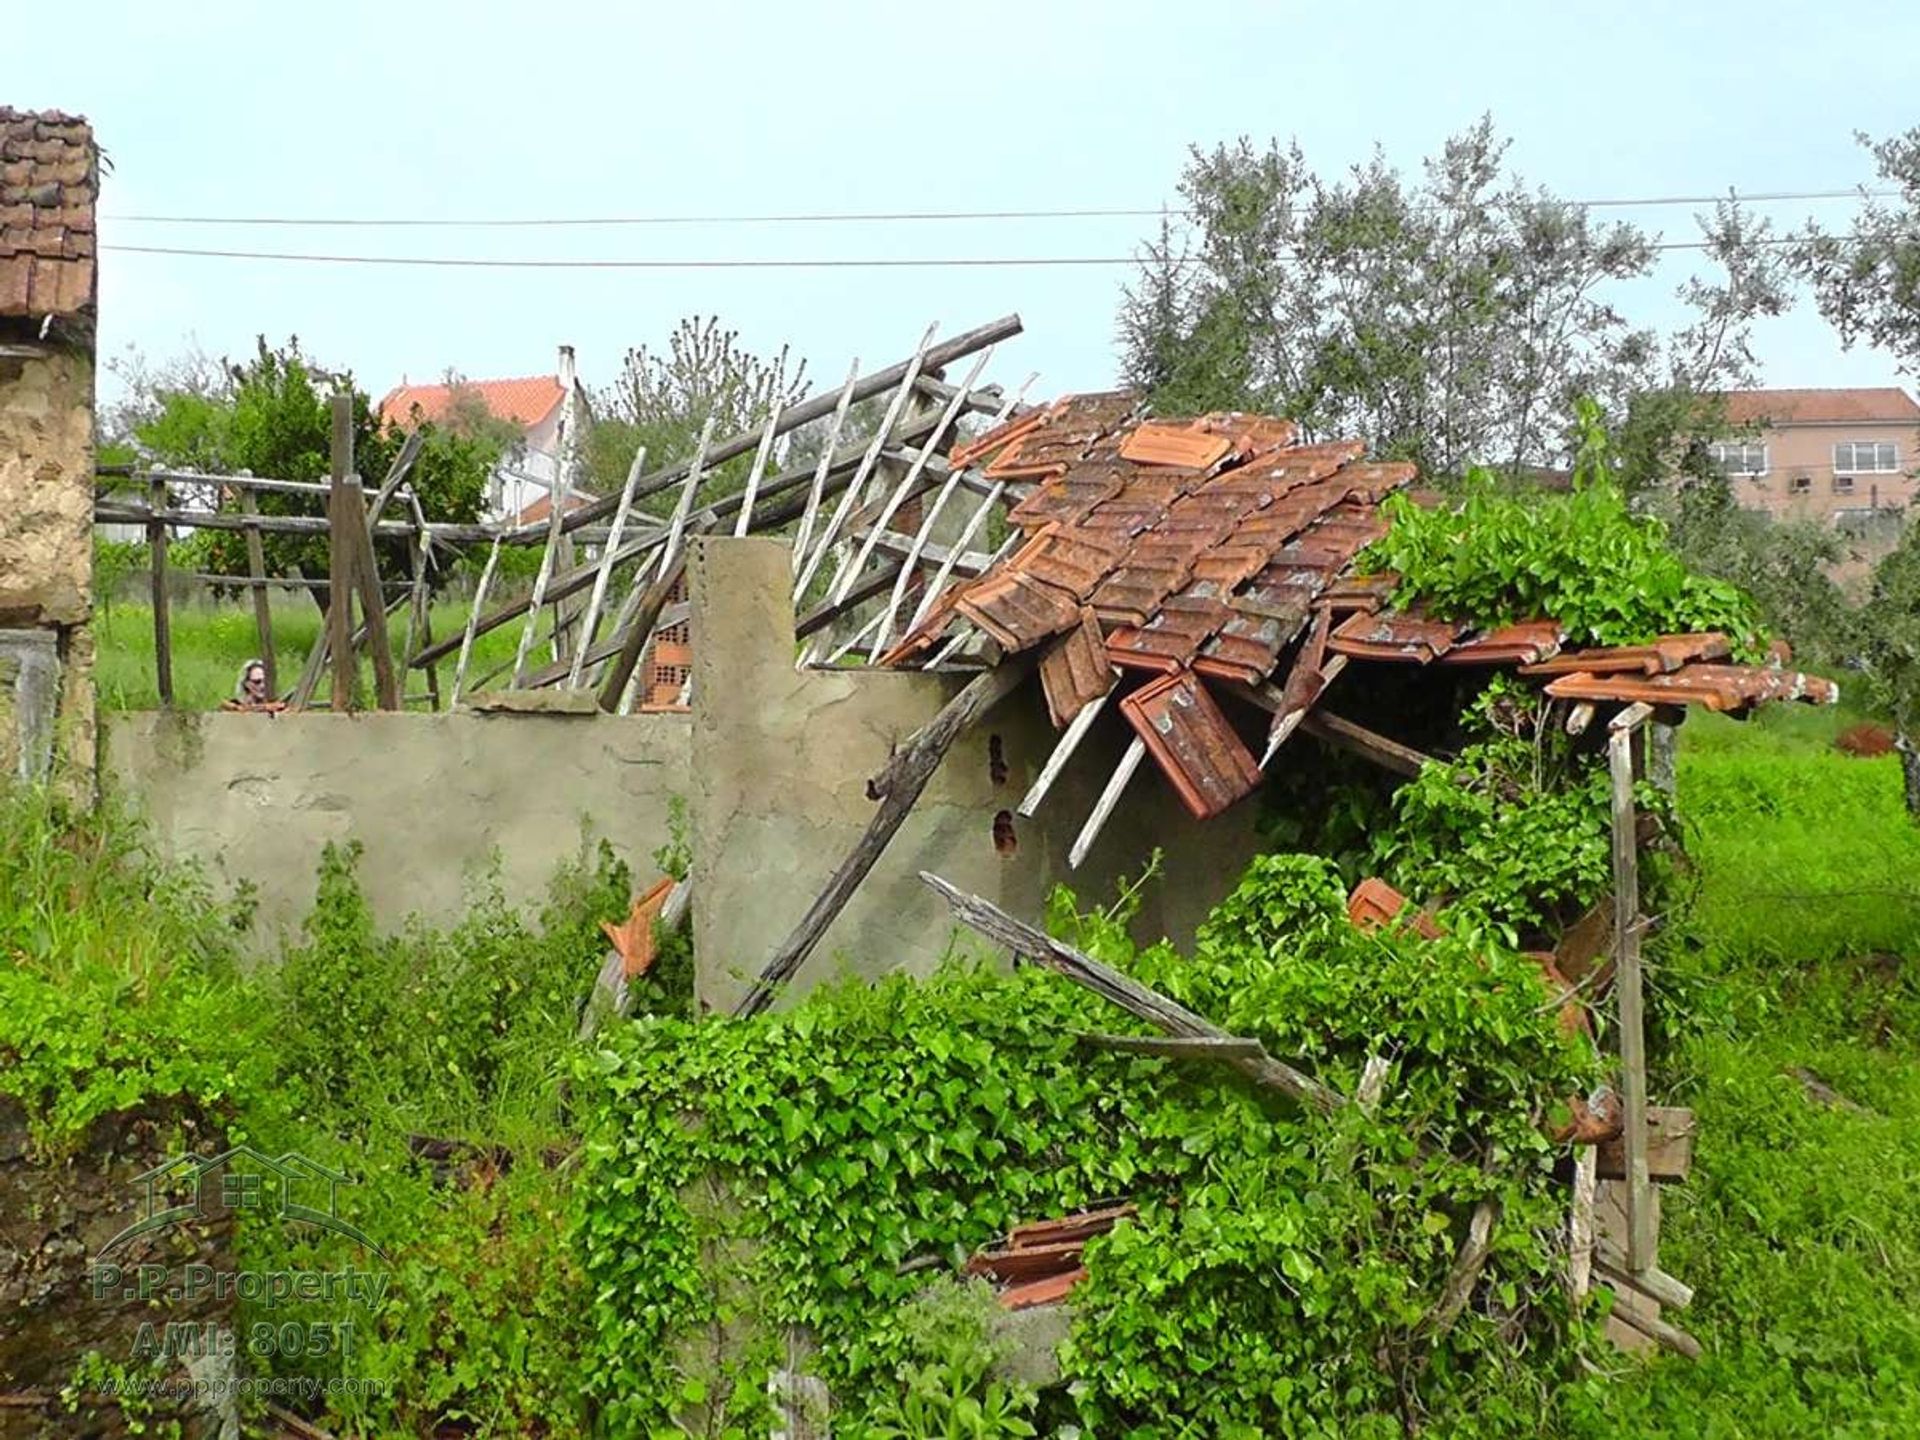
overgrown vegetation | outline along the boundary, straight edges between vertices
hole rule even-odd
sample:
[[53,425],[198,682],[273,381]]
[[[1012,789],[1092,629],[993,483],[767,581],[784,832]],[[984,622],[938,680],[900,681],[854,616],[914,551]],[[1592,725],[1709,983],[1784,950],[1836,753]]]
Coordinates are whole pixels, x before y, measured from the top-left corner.
[[1632,512],[1614,477],[1609,439],[1593,402],[1579,405],[1580,442],[1569,492],[1520,495],[1501,485],[1489,471],[1469,470],[1460,499],[1427,508],[1397,494],[1382,505],[1392,529],[1362,555],[1360,564],[1399,575],[1394,601],[1403,608],[1416,603],[1440,617],[1497,625],[1545,617],[1560,621],[1572,644],[1642,644],[1666,633],[1721,631],[1749,658],[1760,650],[1759,620],[1750,599],[1732,584],[1695,574],[1669,545],[1661,522]]
[[[401,426],[383,423],[350,375],[332,373],[302,350],[296,338],[277,348],[260,338],[255,354],[238,363],[195,357],[154,371],[136,358],[118,367],[129,397],[106,416],[102,461],[142,461],[183,470],[315,481],[328,476],[331,444],[330,395],[337,385],[352,395],[355,470],[377,486],[405,440]],[[445,423],[418,422],[424,442],[409,475],[411,486],[429,520],[470,521],[478,518],[492,464],[517,438],[472,404],[455,407]],[[266,535],[263,540],[269,574],[286,575],[297,566],[308,578],[327,574],[327,548],[324,536]],[[238,532],[208,532],[196,539],[215,574],[246,574],[244,539]],[[322,516],[322,496],[261,492],[256,499],[262,514]],[[383,573],[406,573],[408,559],[403,540],[378,541]],[[207,487],[206,501],[228,509],[238,502]]]
[[[900,1311],[927,1283],[914,1259],[965,1254],[1017,1221],[1124,1195],[1139,1199],[1141,1216],[1090,1251],[1092,1274],[1065,1356],[1068,1391],[1038,1418],[1103,1434],[1396,1434],[1414,1418],[1459,1433],[1532,1433],[1551,1410],[1545,1377],[1572,1378],[1583,1333],[1552,1276],[1557,1201],[1542,1123],[1592,1078],[1592,1056],[1559,1034],[1537,972],[1487,933],[1462,925],[1440,942],[1354,930],[1336,872],[1313,857],[1272,856],[1256,864],[1188,955],[1132,947],[1122,912],[1086,913],[1058,894],[1051,920],[1077,942],[1351,1093],[1370,1052],[1392,1061],[1379,1110],[1308,1119],[1274,1096],[1211,1074],[1086,1048],[1076,1035],[1115,1026],[1116,1014],[1047,974],[951,966],[924,983],[903,977],[816,993],[793,1012],[742,1025],[657,1020],[615,1037],[581,1072],[589,1125],[580,1243],[596,1311],[591,1372],[614,1430],[645,1431],[679,1418],[711,1433],[763,1423],[766,1369],[784,1352],[786,1326],[811,1331],[848,1435],[890,1413],[895,1373],[913,1354]],[[1507,1216],[1492,1263],[1493,1313],[1469,1313],[1447,1329],[1431,1319],[1471,1205],[1491,1198]],[[739,1356],[717,1356],[699,1340],[713,1329],[754,1335]],[[717,1246],[741,1257],[719,1284],[709,1257]]]
[[[1683,1322],[1707,1347],[1703,1362],[1628,1360],[1597,1344],[1557,1282],[1566,1191],[1543,1131],[1599,1076],[1592,1053],[1560,1036],[1535,970],[1512,955],[1504,928],[1605,882],[1590,844],[1604,824],[1516,695],[1487,694],[1455,769],[1400,790],[1400,827],[1428,840],[1378,857],[1417,899],[1451,898],[1443,941],[1358,933],[1343,917],[1344,879],[1322,859],[1276,854],[1257,862],[1187,955],[1130,940],[1125,903],[1103,913],[1056,894],[1048,922],[1064,937],[1351,1093],[1370,1053],[1390,1062],[1378,1110],[1315,1120],[1213,1067],[1118,1055],[1075,1038],[1120,1027],[1120,1014],[1049,974],[954,964],[931,979],[832,989],[754,1023],[688,1022],[668,987],[642,996],[655,1015],[576,1052],[573,1005],[602,947],[593,922],[623,912],[631,878],[593,851],[566,870],[544,915],[518,919],[482,890],[469,917],[448,932],[377,933],[353,884],[350,851],[328,857],[313,920],[276,973],[235,965],[233,911],[150,854],[120,818],[81,822],[17,796],[0,827],[0,1089],[29,1106],[38,1145],[56,1154],[100,1114],[165,1094],[191,1094],[264,1149],[295,1149],[356,1176],[341,1210],[386,1250],[390,1284],[378,1304],[339,1309],[356,1326],[352,1373],[393,1383],[386,1397],[337,1396],[323,1422],[338,1434],[415,1435],[449,1421],[492,1435],[754,1430],[767,1420],[766,1369],[788,1361],[789,1328],[818,1340],[840,1435],[1403,1435],[1725,1436],[1902,1435],[1920,1421],[1920,1231],[1906,1198],[1920,1167],[1919,833],[1901,815],[1896,761],[1833,752],[1834,716],[1793,711],[1685,726],[1680,785],[1697,895],[1690,909],[1668,906],[1650,977],[1660,1030],[1655,1099],[1694,1105],[1702,1126],[1692,1181],[1666,1190],[1661,1264],[1699,1291]],[[983,1309],[938,1276],[1011,1223],[1124,1197],[1141,1213],[1092,1247],[1063,1358],[1070,1385],[1037,1395],[1000,1375]],[[1473,1205],[1501,1203],[1487,1282],[1444,1334],[1430,1319]],[[248,1224],[241,1255],[253,1267],[340,1263],[339,1242]],[[1572,807],[1511,849],[1532,867],[1509,873],[1491,786],[1539,822],[1548,792]],[[1500,906],[1445,893],[1472,856]],[[415,1153],[415,1135],[468,1142],[439,1163]]]

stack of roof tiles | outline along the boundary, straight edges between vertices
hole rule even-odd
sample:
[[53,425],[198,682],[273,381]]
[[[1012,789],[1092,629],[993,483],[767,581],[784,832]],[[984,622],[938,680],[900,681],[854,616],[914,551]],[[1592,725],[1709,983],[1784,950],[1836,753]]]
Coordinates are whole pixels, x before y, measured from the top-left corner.
[[80,118],[56,112],[32,113],[0,106],[0,318],[69,318],[91,307],[95,294],[97,157],[89,125]]
[[1009,517],[1026,542],[980,577],[947,590],[881,663],[921,665],[957,627],[973,626],[1010,654],[1046,644],[1039,667],[1053,721],[1063,728],[1129,671],[1153,676],[1119,707],[1197,817],[1215,814],[1258,785],[1259,767],[1201,682],[1261,690],[1293,651],[1279,695],[1282,710],[1309,708],[1325,687],[1329,658],[1514,666],[1555,677],[1546,688],[1558,697],[1740,708],[1766,699],[1832,699],[1828,682],[1775,669],[1718,664],[1729,652],[1722,635],[1670,637],[1652,646],[1562,653],[1563,628],[1549,618],[1490,630],[1384,609],[1394,577],[1353,575],[1354,557],[1386,530],[1378,503],[1416,478],[1411,464],[1366,462],[1362,441],[1297,445],[1292,421],[1233,412],[1175,421],[1140,420],[1138,398],[1127,393],[1069,396],[957,447],[949,458],[1021,493]]

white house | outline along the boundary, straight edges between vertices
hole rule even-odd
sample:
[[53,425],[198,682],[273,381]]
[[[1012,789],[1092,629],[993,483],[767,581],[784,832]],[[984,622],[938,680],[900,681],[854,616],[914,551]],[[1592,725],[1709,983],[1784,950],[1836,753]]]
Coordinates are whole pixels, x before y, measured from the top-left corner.
[[[489,483],[486,507],[487,519],[535,523],[549,514],[550,497],[564,452],[575,451],[569,473],[580,473],[576,448],[592,420],[588,397],[578,378],[572,346],[559,346],[556,374],[497,380],[462,380],[455,384],[412,385],[403,381],[379,402],[380,419],[405,427],[416,419],[444,422],[458,395],[475,395],[491,414],[520,428],[521,444],[501,458]],[[568,509],[593,498],[575,489],[568,492]]]

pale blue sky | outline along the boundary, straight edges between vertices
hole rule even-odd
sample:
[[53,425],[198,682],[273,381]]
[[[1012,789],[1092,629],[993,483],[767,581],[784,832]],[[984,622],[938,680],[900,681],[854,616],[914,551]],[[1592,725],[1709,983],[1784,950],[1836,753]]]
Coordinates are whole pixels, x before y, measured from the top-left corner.
[[[1911,126],[1920,8],[1910,0],[1627,0],[1614,4],[1527,3],[1053,4],[495,4],[163,5],[146,3],[14,4],[0,31],[0,103],[86,112],[113,161],[102,213],[494,217],[1156,206],[1169,201],[1188,143],[1295,134],[1322,170],[1362,160],[1376,142],[1405,169],[1486,110],[1512,140],[1511,163],[1531,180],[1574,198],[1839,188],[1871,178],[1854,130],[1886,135]],[[1012,381],[1039,369],[1038,394],[1110,384],[1120,268],[725,272],[423,270],[107,254],[102,287],[102,349],[243,351],[254,333],[298,334],[320,358],[349,365],[375,395],[401,377],[518,375],[550,369],[555,344],[570,340],[590,382],[609,380],[627,344],[662,340],[680,314],[716,311],[759,347],[790,341],[828,384],[856,353],[875,365],[901,356],[934,319],[949,332],[1016,310],[1029,330],[995,359],[993,376]],[[530,230],[263,229],[138,224],[103,218],[105,242],[379,254],[625,258],[812,256],[1129,255],[1154,222],[1143,219]],[[1849,354],[1807,309],[1761,333],[1765,380],[1781,386],[1897,383],[1886,356]],[[1671,239],[1694,238],[1687,209],[1630,212]],[[1633,304],[1648,319],[1683,272],[1684,254]],[[1848,213],[1832,203],[1767,207],[1784,223]]]

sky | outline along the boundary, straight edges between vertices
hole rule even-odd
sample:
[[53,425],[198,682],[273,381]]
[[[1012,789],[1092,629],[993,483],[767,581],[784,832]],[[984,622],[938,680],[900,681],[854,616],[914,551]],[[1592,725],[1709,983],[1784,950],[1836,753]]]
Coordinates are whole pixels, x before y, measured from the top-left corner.
[[[1131,257],[1157,224],[1150,216],[908,223],[724,223],[471,228],[151,223],[135,216],[502,220],[965,210],[1136,209],[1170,204],[1189,145],[1295,136],[1322,174],[1382,153],[1410,172],[1449,135],[1491,112],[1518,173],[1570,200],[1845,189],[1873,180],[1855,131],[1886,137],[1912,126],[1912,57],[1920,52],[1920,7],[1909,0],[1684,0],[1281,3],[925,4],[495,4],[76,4],[14,4],[0,34],[0,103],[87,114],[111,163],[100,207],[102,244],[383,256],[624,260]],[[873,368],[905,356],[931,321],[948,335],[1014,311],[1027,331],[996,354],[985,378],[1014,384],[1038,370],[1034,396],[1110,386],[1123,265],[801,269],[501,269],[302,263],[109,251],[101,264],[101,353],[247,352],[255,335],[289,337],[378,396],[398,381],[551,373],[557,345],[572,343],[590,385],[611,381],[628,346],[663,343],[681,315],[717,314],[756,350],[791,344],[821,386],[836,384],[856,355]],[[1764,384],[1806,386],[1908,384],[1885,354],[1849,352],[1807,305],[1757,332]],[[1678,320],[1668,294],[1692,261],[1682,251],[1624,300],[1645,324]],[[1689,206],[1611,211],[1675,241],[1695,238]],[[1843,226],[1853,201],[1765,205],[1785,230],[1811,216]]]

